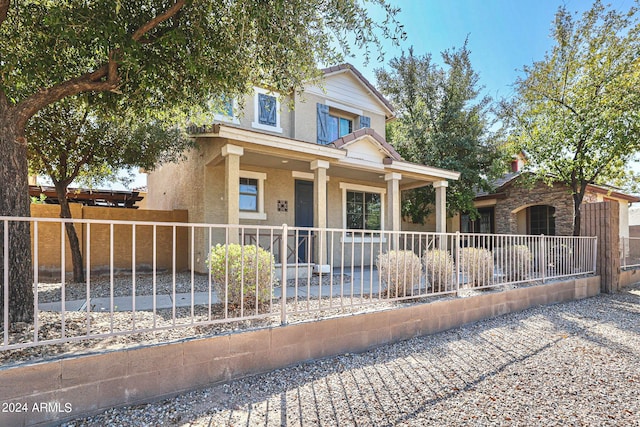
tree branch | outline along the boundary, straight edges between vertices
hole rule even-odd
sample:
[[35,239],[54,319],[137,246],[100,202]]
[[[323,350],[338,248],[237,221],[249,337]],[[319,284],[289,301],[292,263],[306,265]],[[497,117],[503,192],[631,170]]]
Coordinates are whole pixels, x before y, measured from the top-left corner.
[[131,38],[135,41],[140,41],[146,33],[160,24],[165,21],[176,15],[185,4],[185,0],[178,0],[174,5],[162,14],[157,16],[151,20],[135,31]]
[[115,90],[117,88],[119,79],[118,74],[118,65],[115,59],[117,52],[113,51],[109,53],[109,62],[94,71],[38,91],[19,103],[16,107],[16,112],[18,129],[24,129],[28,120],[35,114],[43,108],[64,98],[84,92],[95,91],[95,92]]
[[[117,56],[122,52],[118,49],[110,51],[108,62],[93,72],[59,83],[51,87],[40,90],[18,104],[17,109],[18,129],[23,129],[29,119],[41,109],[66,97],[85,92],[94,92],[111,91],[117,89],[119,81]],[[163,22],[176,15],[185,4],[186,0],[179,0],[166,11],[147,22],[134,32],[132,39],[137,42],[148,32]],[[10,0],[0,0],[0,14],[3,6],[8,9]]]

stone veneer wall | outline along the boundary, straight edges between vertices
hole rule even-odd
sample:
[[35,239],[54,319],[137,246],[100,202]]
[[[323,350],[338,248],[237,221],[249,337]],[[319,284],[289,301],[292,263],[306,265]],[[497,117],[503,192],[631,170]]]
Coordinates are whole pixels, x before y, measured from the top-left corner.
[[497,201],[495,208],[495,221],[497,234],[518,234],[518,230],[517,213],[527,207],[537,205],[547,205],[555,207],[555,221],[556,235],[564,236],[568,236],[572,235],[573,229],[573,200],[566,186],[556,184],[552,187],[542,182],[538,182],[530,188],[528,186],[515,183],[506,189],[506,197]]
[[[445,300],[376,312],[360,314],[152,346],[58,359],[47,362],[0,368],[0,401],[9,408],[24,407],[26,411],[0,412],[0,426],[58,425],[62,421],[99,412],[111,407],[146,402],[201,387],[320,358],[351,352],[359,352],[379,346],[423,335],[433,334],[483,319],[523,310],[533,306],[555,303],[594,296],[600,292],[600,276],[594,276],[462,298]],[[33,411],[33,404],[49,404],[50,411]]]

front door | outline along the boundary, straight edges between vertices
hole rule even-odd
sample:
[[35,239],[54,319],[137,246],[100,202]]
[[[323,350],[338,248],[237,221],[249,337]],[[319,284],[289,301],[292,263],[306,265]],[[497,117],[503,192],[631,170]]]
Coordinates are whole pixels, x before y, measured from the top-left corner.
[[[295,180],[295,227],[314,227],[314,209],[313,204],[314,200],[313,193],[313,181]],[[308,231],[299,231],[298,238],[296,244],[297,262],[304,263],[311,262],[311,250],[313,245],[311,241],[311,233]]]

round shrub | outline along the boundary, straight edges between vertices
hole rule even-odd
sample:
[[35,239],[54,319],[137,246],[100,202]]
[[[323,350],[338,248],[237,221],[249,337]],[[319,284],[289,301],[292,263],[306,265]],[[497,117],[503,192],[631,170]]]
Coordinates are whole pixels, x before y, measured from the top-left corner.
[[378,255],[376,263],[385,294],[392,298],[411,295],[415,285],[420,283],[422,268],[420,259],[416,254],[411,251],[398,251],[392,250],[387,253],[383,253]]
[[447,250],[434,250],[425,251],[423,259],[427,282],[431,285],[433,292],[443,292],[452,290],[455,279],[454,274],[454,261],[451,255]]
[[473,287],[486,286],[493,284],[494,268],[494,262],[492,252],[483,248],[477,248],[467,247],[460,250],[460,268],[462,272],[466,277],[468,284]]
[[526,280],[528,277],[532,269],[532,263],[533,257],[531,251],[527,245],[513,245],[505,248],[496,254],[498,264],[504,276],[507,281],[513,281]]
[[214,288],[219,298],[224,302],[225,294],[225,282],[228,276],[228,285],[226,289],[228,304],[237,306],[241,305],[245,308],[256,308],[256,301],[260,307],[270,301],[272,280],[274,280],[275,274],[274,267],[275,263],[273,255],[269,252],[254,245],[244,245],[235,244],[223,245],[219,244],[212,248],[208,262],[209,267],[211,271]]

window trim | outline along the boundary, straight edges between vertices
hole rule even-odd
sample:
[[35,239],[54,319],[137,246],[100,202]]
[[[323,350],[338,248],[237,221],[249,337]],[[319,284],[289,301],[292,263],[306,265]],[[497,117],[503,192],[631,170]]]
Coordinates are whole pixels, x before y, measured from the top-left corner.
[[[381,208],[380,216],[381,226],[380,230],[363,230],[353,229],[354,233],[371,232],[383,233],[385,229],[386,188],[341,182],[338,187],[342,190],[342,219],[343,229],[347,230],[347,191],[355,191],[367,193],[377,193],[380,195],[381,205],[380,210]],[[341,238],[341,242],[347,243],[376,242],[386,242],[386,237],[360,236],[356,236],[352,235],[344,235]]]
[[[226,115],[219,112],[214,112],[213,117],[214,121],[225,122],[235,124],[240,124],[238,116],[234,114],[231,116]],[[232,98],[232,109],[234,113],[238,111],[239,107],[238,106],[238,102],[236,98]]]
[[267,177],[266,173],[250,171],[240,170],[239,173],[239,178],[257,179],[258,183],[257,206],[257,212],[252,212],[239,210],[239,219],[267,220],[267,215],[264,209],[265,208],[264,199],[264,182]]
[[[271,91],[263,88],[254,87],[254,121],[252,121],[251,126],[256,129],[265,130],[271,132],[279,133],[283,133],[283,129],[281,127],[281,108],[279,99],[280,95],[278,92]],[[259,94],[262,94],[270,96],[275,97],[276,101],[276,126],[272,126],[263,124],[259,122]]]

